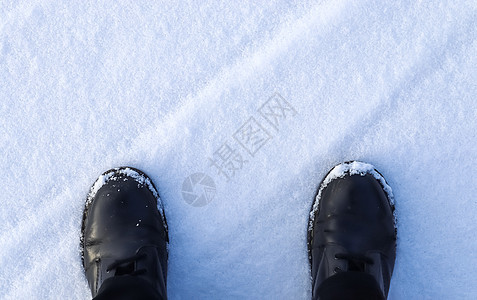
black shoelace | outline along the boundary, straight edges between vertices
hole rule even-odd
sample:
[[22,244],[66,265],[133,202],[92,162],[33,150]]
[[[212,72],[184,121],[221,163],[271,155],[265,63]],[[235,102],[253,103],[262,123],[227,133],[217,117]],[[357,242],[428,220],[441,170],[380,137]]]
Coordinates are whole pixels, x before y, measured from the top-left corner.
[[[344,253],[339,253],[335,254],[335,259],[344,259],[348,261],[348,271],[355,271],[364,272],[365,270],[365,265],[368,264],[372,265],[374,262],[372,259],[363,255],[359,255]],[[338,266],[336,269],[335,267],[335,272],[339,272],[342,271]]]
[[126,258],[117,260],[112,263],[107,267],[106,272],[109,272],[108,273],[112,270],[116,269],[115,276],[124,275],[136,275],[143,274],[147,272],[146,269],[141,269],[135,270],[136,263],[137,261],[146,257],[146,256],[145,252],[141,254],[137,254],[131,257]]

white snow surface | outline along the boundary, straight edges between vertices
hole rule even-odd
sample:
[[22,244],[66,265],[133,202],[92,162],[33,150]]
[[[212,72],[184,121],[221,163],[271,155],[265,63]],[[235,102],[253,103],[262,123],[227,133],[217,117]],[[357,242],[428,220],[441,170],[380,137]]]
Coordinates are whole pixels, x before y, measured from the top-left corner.
[[[357,160],[373,164],[385,177],[394,194],[398,225],[397,258],[388,299],[475,299],[477,295],[476,215],[477,211],[475,168],[477,161],[477,3],[473,1],[344,1],[187,1],[167,2],[123,1],[0,1],[0,167],[3,173],[0,214],[0,299],[87,299],[91,297],[81,264],[79,243],[82,214],[88,192],[99,175],[115,166],[133,166],[149,174],[162,199],[169,227],[168,295],[170,299],[311,299],[311,284],[306,242],[308,215],[321,180],[332,167],[344,161]],[[189,205],[182,197],[183,180],[193,173],[207,173],[214,182],[217,190],[206,190],[213,201],[202,207]]]

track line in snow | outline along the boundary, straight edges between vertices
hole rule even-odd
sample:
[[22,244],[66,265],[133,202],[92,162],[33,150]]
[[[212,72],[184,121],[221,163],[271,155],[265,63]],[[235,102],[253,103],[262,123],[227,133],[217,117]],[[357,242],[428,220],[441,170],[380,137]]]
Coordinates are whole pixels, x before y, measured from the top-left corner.
[[[290,27],[295,29],[291,30],[287,27],[277,36],[249,56],[223,71],[218,75],[204,88],[195,95],[189,97],[179,109],[166,117],[164,121],[158,121],[153,130],[141,134],[133,143],[133,152],[150,151],[151,149],[143,149],[144,140],[157,140],[155,152],[159,151],[162,146],[166,145],[170,146],[176,144],[174,138],[190,120],[194,120],[197,108],[203,106],[219,106],[220,95],[239,81],[245,81],[253,75],[255,71],[275,60],[301,36],[300,34],[319,24],[328,29],[332,27],[329,23],[338,22],[340,13],[344,10],[347,2],[340,2],[340,6],[329,5],[324,7],[317,5],[310,13],[296,21],[297,25]],[[375,108],[370,111],[363,112],[361,119],[372,120],[372,118],[366,116],[374,111],[373,117],[384,109],[391,105],[396,93],[412,84],[416,84],[415,78],[420,76],[419,69],[421,68],[425,71],[425,65],[433,63],[436,57],[419,56],[408,64],[409,68],[406,73],[396,75],[395,82],[388,85],[392,90],[380,90],[378,97],[384,100],[379,101]],[[442,50],[446,48],[451,41],[442,45],[426,44],[426,50],[437,48]],[[450,31],[446,36],[451,37],[457,33]],[[360,128],[367,126],[364,122]],[[372,88],[372,83],[367,84]],[[351,131],[348,137],[353,135]],[[406,81],[408,77],[413,78]],[[430,51],[423,51],[424,54]],[[397,64],[402,63],[397,60]]]
[[[323,4],[318,4],[306,15],[293,22],[292,26],[285,24],[278,34],[264,45],[232,66],[225,69],[203,89],[194,96],[190,97],[186,103],[184,103],[176,113],[169,114],[164,122],[156,126],[155,130],[140,135],[137,139],[142,140],[144,135],[151,135],[155,137],[159,134],[161,138],[157,140],[158,144],[165,144],[169,146],[174,144],[173,136],[170,132],[171,127],[180,130],[177,125],[184,123],[195,114],[194,108],[198,102],[202,105],[218,105],[220,98],[215,96],[239,80],[245,80],[253,74],[255,70],[259,69],[265,64],[267,64],[274,59],[292,45],[295,40],[305,31],[318,24],[326,24],[332,20],[336,20],[336,16],[342,11],[348,1],[342,1],[334,2],[330,1]],[[11,239],[11,236],[33,237],[35,233],[49,219],[38,217],[47,215],[52,212],[48,201],[44,201],[36,210],[34,219],[19,221],[17,226],[11,231],[0,236],[0,240],[9,241],[3,244],[2,248],[2,252],[7,253],[6,249],[10,249],[16,243],[12,243],[18,239]],[[54,199],[56,210],[67,204],[69,200],[65,195],[64,191]],[[51,195],[36,195],[40,198]],[[133,146],[133,153],[136,147]],[[214,103],[209,102],[214,99]]]
[[[181,128],[177,128],[177,124],[186,123],[188,119],[193,119],[197,105],[201,105],[214,106],[219,104],[220,97],[218,97],[223,91],[228,89],[239,81],[244,81],[248,78],[253,75],[256,70],[260,70],[263,66],[268,64],[294,44],[294,43],[301,35],[312,27],[317,27],[322,26],[324,31],[332,29],[329,24],[338,20],[339,15],[347,5],[348,1],[343,0],[317,4],[308,14],[296,20],[291,24],[284,24],[282,28],[277,35],[263,45],[234,64],[224,69],[202,89],[194,95],[189,96],[178,110],[166,116],[164,120],[157,122],[154,130],[140,135],[137,140],[142,140],[147,139],[151,136],[158,137],[158,146],[174,144],[172,132],[178,133]],[[143,144],[139,143],[134,149],[140,148]]]

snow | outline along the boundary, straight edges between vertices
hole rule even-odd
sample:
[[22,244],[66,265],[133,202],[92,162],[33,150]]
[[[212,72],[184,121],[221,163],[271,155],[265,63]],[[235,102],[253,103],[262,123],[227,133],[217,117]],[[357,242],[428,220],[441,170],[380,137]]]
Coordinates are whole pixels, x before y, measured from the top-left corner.
[[[399,227],[396,262],[389,299],[476,299],[476,245],[477,185],[475,180],[477,115],[477,4],[473,1],[299,1],[241,1],[237,3],[192,1],[153,3],[137,1],[0,1],[0,167],[3,175],[0,214],[0,299],[86,299],[91,298],[81,264],[79,241],[83,208],[89,191],[98,176],[113,167],[132,166],[149,174],[162,200],[169,228],[168,294],[170,299],[310,299],[311,285],[306,243],[309,211],[321,181],[330,169],[344,161],[357,160],[373,164],[393,190]],[[181,197],[184,180],[194,173],[208,174],[217,187],[204,186],[211,203],[193,207]],[[217,172],[221,157],[238,170],[230,174]]]

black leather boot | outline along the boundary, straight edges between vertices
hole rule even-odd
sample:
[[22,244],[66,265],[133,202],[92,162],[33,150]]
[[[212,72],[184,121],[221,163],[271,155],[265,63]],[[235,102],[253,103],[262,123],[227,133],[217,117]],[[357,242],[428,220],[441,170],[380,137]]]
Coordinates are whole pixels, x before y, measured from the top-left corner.
[[[358,279],[375,280],[374,286],[378,287],[383,298],[387,297],[396,254],[396,232],[392,191],[383,178],[371,165],[358,162],[347,162],[334,167],[323,180],[321,184],[310,214],[310,220],[308,234],[308,244],[312,275],[313,295],[316,300],[323,282],[335,275],[340,274],[332,279],[334,286],[338,286],[336,281],[342,278],[355,278],[350,281],[356,283]],[[330,287],[329,282],[323,286]]]
[[151,180],[141,171],[127,167],[109,170],[99,177],[92,187],[87,199],[83,217],[81,242],[83,263],[86,275],[93,297],[97,295],[102,283],[107,280],[120,275],[123,282],[134,276],[133,280],[142,282],[153,291],[161,298],[166,298],[167,261],[168,257],[167,249],[168,237],[166,220],[158,194]]

